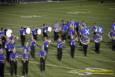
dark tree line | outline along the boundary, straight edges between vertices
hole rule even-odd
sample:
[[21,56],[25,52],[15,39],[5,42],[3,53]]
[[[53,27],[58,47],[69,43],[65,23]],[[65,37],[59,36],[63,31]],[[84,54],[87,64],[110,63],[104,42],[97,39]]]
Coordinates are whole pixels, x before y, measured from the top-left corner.
[[0,0],[1,3],[16,3],[21,0]]
[[0,0],[1,3],[13,3],[26,2],[33,2],[44,1],[48,1],[46,0]]
[[[0,3],[14,3],[27,2],[34,2],[45,1],[49,1],[47,0],[0,0]],[[101,3],[108,2],[108,1],[111,2],[115,2],[115,0],[84,0],[87,1],[97,1]],[[49,0],[52,1],[84,1],[82,0]]]

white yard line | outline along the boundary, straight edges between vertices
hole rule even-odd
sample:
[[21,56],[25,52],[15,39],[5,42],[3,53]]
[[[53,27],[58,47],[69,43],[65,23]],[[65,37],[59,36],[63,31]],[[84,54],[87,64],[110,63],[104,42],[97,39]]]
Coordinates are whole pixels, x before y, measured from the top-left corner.
[[[10,73],[5,73],[5,77],[6,77],[6,75],[10,76]],[[16,76],[17,77],[17,76],[20,77],[22,76],[17,74]]]
[[25,16],[19,16],[22,18],[41,18],[43,16],[39,15],[29,15]]
[[83,14],[90,13],[90,11],[75,11],[71,12],[66,12],[66,14]]
[[108,9],[112,10],[115,10],[115,7],[111,8]]
[[[103,70],[107,70],[111,72],[109,72],[104,74],[105,73],[96,73],[99,75],[109,75],[107,76],[111,75],[114,76],[114,74],[112,70],[111,70],[100,68],[87,67],[84,69],[78,69],[70,67],[65,66],[61,66],[52,64],[46,64],[46,66],[54,67],[59,68],[61,68],[69,70],[70,71],[65,71],[68,73],[72,74],[85,75],[90,75],[97,74],[93,72],[95,71],[92,69],[96,69],[97,72],[98,68],[100,70],[104,72],[106,72]],[[30,61],[30,63],[36,64],[40,64],[36,61]],[[10,75],[10,73],[5,73],[5,75]],[[16,75],[19,77],[21,77],[21,75]],[[83,73],[83,71],[84,71],[84,72]],[[87,71],[88,71],[88,72],[87,73]]]
[[[62,68],[70,70],[75,70],[75,68],[73,68],[65,66],[60,66],[52,64],[46,64],[46,66],[57,67],[58,68]],[[38,62],[34,61],[30,61],[30,63],[39,64]]]
[[87,68],[78,70],[71,70],[66,73],[76,74],[81,75],[87,76],[85,75],[109,75],[107,76],[112,75],[110,76],[115,76],[114,73],[114,71],[109,69],[102,68],[88,67]]
[[[72,74],[85,75],[91,75],[95,74],[100,75],[108,75],[109,76],[110,75],[115,76],[113,70],[102,68],[88,67],[87,67],[83,69],[80,69],[76,68],[78,69],[65,66],[61,66],[52,64],[46,64],[46,66],[57,67],[57,68],[61,68],[69,70],[70,71],[65,71],[68,73]],[[31,61],[31,63],[38,64],[37,62],[33,61]],[[102,72],[99,72],[100,71]]]

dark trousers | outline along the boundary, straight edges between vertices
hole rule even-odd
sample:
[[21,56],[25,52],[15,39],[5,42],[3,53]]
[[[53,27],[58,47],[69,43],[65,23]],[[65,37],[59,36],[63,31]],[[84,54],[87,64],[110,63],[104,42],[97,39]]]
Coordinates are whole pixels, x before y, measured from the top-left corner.
[[40,70],[41,72],[45,71],[45,59],[41,57],[40,60]]
[[2,48],[5,48],[5,42],[2,42]]
[[37,40],[37,34],[32,36],[34,37],[33,38],[36,40]]
[[1,60],[0,63],[0,77],[4,77],[4,64]]
[[31,46],[31,52],[30,53],[32,58],[35,58],[35,46]]
[[59,37],[58,32],[55,32],[54,30],[54,41],[57,41]]
[[5,48],[6,39],[3,35],[2,40],[2,48]]
[[62,36],[62,40],[66,40],[66,33],[63,33]]
[[115,51],[115,40],[112,40],[112,50]]
[[68,37],[69,41],[71,38],[71,36],[69,34]]
[[79,27],[76,27],[75,29],[77,34],[78,40],[80,38],[79,29]]
[[62,48],[58,48],[57,51],[57,58],[60,62],[62,59]]
[[45,60],[46,58],[47,60],[48,51],[48,47],[44,47],[44,49],[46,52]]
[[48,47],[44,47],[44,49],[48,55]]
[[76,27],[75,29],[78,34],[79,32],[79,27]]
[[22,61],[22,66],[23,64],[22,69],[22,75],[27,75],[28,73],[28,67],[29,61]]
[[44,32],[43,33],[43,37],[48,37],[48,34]]
[[8,63],[9,61],[9,52],[7,48],[5,49],[6,51],[6,59]]
[[13,51],[9,51],[6,47],[6,58],[7,62],[10,62],[10,55],[12,52]]
[[21,41],[21,45],[24,46],[25,46],[25,35],[21,35],[20,37]]
[[16,76],[17,74],[17,61],[10,61],[10,73],[12,77],[14,73]]
[[75,46],[73,45],[70,46],[71,51],[70,54],[72,58],[74,58],[75,50]]
[[2,48],[2,44],[0,44],[0,50]]
[[84,45],[83,43],[83,50],[84,56],[87,56],[87,51],[88,45]]
[[100,52],[100,43],[95,43],[95,52],[99,54]]

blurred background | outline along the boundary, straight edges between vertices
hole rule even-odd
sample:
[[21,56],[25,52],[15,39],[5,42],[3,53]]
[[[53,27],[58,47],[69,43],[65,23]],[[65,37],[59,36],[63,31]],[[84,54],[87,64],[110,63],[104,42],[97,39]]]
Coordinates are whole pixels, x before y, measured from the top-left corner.
[[115,2],[115,0],[0,0],[0,4],[6,4],[13,3],[17,3],[30,2],[46,2],[59,1],[99,1],[103,3],[104,2]]

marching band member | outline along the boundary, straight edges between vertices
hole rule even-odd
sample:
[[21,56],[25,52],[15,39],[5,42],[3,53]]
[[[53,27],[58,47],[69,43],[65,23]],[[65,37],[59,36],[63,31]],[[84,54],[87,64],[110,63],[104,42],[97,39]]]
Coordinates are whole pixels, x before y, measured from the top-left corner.
[[47,28],[46,24],[43,24],[43,37],[48,37],[48,26]]
[[3,50],[4,49],[0,48],[0,77],[4,77],[4,70],[5,62],[4,64],[5,56],[3,53]]
[[44,49],[48,55],[48,50],[49,44],[48,37],[45,37],[44,40],[43,44],[44,48]]
[[26,32],[25,28],[21,27],[20,32],[19,30],[20,35],[21,45],[24,46],[25,46],[26,37],[25,39]]
[[73,26],[74,24],[75,33],[75,37],[79,42],[79,22],[75,22],[74,20]]
[[112,29],[111,33],[112,39],[112,50],[115,51],[115,21],[112,25]]
[[112,41],[112,50],[115,51],[115,21],[112,25],[111,31],[110,31],[108,35],[109,35],[109,37]]
[[0,40],[4,34],[3,28],[1,28],[0,31]]
[[5,48],[6,37],[5,32],[2,27],[0,33],[0,38],[2,41],[2,48]]
[[77,33],[78,36],[79,34],[79,22],[75,22],[74,25],[74,27]]
[[27,76],[28,75],[28,71],[29,61],[30,55],[29,57],[29,52],[25,49],[23,50],[22,59],[22,73],[23,77]]
[[71,37],[75,35],[75,30],[72,28],[70,28],[68,32],[68,38],[71,39]]
[[80,26],[78,39],[80,43],[81,46],[80,38],[83,36],[88,36],[90,34],[89,30],[90,29],[86,27],[86,28],[81,25]]
[[65,41],[67,36],[68,29],[69,29],[67,25],[66,24],[62,24],[62,40]]
[[35,40],[37,40],[37,29],[33,29],[32,31],[32,35]]
[[24,52],[25,49],[28,53],[30,50],[29,42],[26,42],[26,45],[22,47]]
[[53,27],[54,33],[54,41],[58,41],[57,40],[59,37],[59,33],[58,35],[59,31],[59,24],[56,22]]
[[16,49],[14,48],[12,53],[10,55],[10,73],[12,77],[15,73],[15,77],[17,74],[17,56]]
[[8,39],[5,43],[5,47],[6,53],[6,59],[9,63],[9,56],[10,54],[9,49],[9,45],[10,41]]
[[63,52],[62,51],[63,43],[60,37],[57,42],[57,58],[60,62],[62,60],[62,56]]
[[8,40],[7,40],[5,44],[6,56],[6,58],[9,63],[10,59],[10,54],[12,53],[15,46],[14,47],[15,44],[13,40],[12,41]]
[[43,45],[42,47],[42,51],[41,49],[38,53],[39,58],[40,56],[40,70],[41,72],[45,71],[45,62],[46,58],[45,60],[47,54],[46,51],[45,52]]
[[95,24],[94,24],[91,29],[92,29],[93,32],[91,32],[95,35],[96,34],[96,30],[98,26]]
[[88,45],[90,41],[89,37],[84,35],[85,36],[81,36],[80,41],[83,47],[84,56],[87,56],[87,51]]
[[2,42],[0,38],[0,50],[2,47]]
[[70,54],[72,58],[74,58],[75,50],[75,45],[76,45],[73,35],[70,40]]
[[82,44],[83,48],[84,56],[87,56],[87,51],[88,45],[90,41],[89,36],[90,33],[89,28],[83,28],[79,31],[80,33],[80,43]]
[[11,36],[7,38],[7,40],[12,41],[13,44],[15,44],[16,37],[15,36],[12,32],[11,35]]
[[30,40],[30,49],[31,57],[34,58],[35,58],[35,50],[36,42],[34,38],[32,37]]
[[103,29],[101,26],[94,26],[94,34],[93,39],[95,43],[95,52],[99,54],[100,52],[100,42],[102,41],[102,37]]
[[110,31],[109,34],[109,36],[112,41],[112,50],[115,51],[115,31]]
[[95,52],[99,54],[100,52],[100,43],[102,40],[102,34],[98,33],[96,33],[93,38],[93,39],[95,43]]

